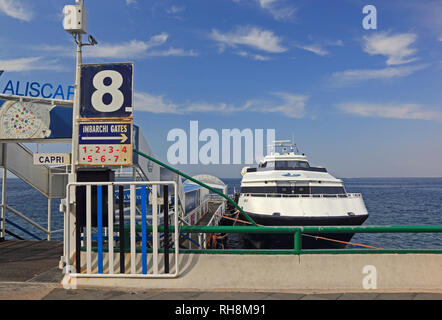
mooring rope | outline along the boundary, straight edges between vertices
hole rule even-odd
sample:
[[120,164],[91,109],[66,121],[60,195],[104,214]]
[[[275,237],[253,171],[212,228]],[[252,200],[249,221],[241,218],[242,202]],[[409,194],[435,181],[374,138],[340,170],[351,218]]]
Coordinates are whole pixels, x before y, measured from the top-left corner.
[[[312,237],[316,239],[320,239],[322,240],[334,242],[347,244],[350,245],[364,247],[374,249],[380,249],[382,248],[378,247],[367,245],[344,241],[320,236],[306,234],[302,233],[302,236]],[[251,224],[250,222],[238,219],[239,214],[239,210],[238,213],[236,217],[237,218],[234,218],[222,215],[218,213],[214,213],[221,217],[226,219],[235,221],[233,225],[237,224],[235,223],[237,222],[241,222],[247,224]],[[219,236],[215,239],[215,243],[216,243],[216,239],[222,239],[224,238],[228,235],[226,234],[223,236]],[[262,226],[264,225],[257,224],[257,226]],[[216,235],[220,235],[218,234],[214,234],[214,236]]]
[[302,236],[312,237],[316,239],[326,240],[329,241],[341,243],[357,246],[359,246],[374,249],[382,249],[379,247],[372,246],[361,244],[360,244],[334,239],[318,236],[306,234],[302,234]]

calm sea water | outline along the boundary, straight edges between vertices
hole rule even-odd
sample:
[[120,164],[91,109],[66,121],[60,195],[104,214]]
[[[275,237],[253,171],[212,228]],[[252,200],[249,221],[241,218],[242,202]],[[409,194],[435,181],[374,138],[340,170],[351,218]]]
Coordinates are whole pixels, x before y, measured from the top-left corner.
[[[362,178],[358,179],[343,179],[348,193],[362,193],[369,215],[364,225],[442,225],[442,178]],[[7,195],[6,200],[7,204],[18,210],[44,227],[47,227],[47,199],[37,191],[33,189],[19,179],[7,179]],[[357,234],[353,237],[352,242],[377,246],[385,248],[442,248],[442,234]],[[60,200],[52,200],[52,230],[63,229],[63,216],[58,210]],[[46,238],[44,233],[18,218],[11,213],[7,211],[6,218],[16,223],[42,238]],[[240,179],[222,179],[228,186],[228,191],[231,195],[235,189],[240,190]],[[33,238],[12,226],[7,224],[7,228],[18,235],[26,239]],[[55,240],[62,240],[62,233],[56,233],[51,237]],[[237,246],[242,244],[234,237],[229,240]]]

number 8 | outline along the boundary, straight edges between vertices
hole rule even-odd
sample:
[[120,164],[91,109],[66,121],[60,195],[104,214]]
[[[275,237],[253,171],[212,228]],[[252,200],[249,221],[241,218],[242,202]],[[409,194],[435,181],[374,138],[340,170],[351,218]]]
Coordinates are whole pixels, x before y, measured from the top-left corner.
[[[116,111],[121,108],[124,102],[124,95],[119,89],[123,83],[123,79],[122,75],[118,72],[113,70],[105,70],[99,72],[94,76],[93,81],[93,85],[96,90],[92,93],[91,100],[92,105],[97,111],[104,112],[112,112]],[[112,98],[111,102],[108,104],[104,104],[103,98],[106,93],[110,94]],[[108,85],[104,85],[104,79],[110,78],[112,82]]]

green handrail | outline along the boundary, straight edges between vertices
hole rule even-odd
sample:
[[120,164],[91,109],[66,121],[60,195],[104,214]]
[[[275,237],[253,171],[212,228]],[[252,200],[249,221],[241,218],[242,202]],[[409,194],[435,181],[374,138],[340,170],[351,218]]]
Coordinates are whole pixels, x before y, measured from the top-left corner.
[[[187,233],[249,233],[272,234],[283,234],[300,232],[308,234],[329,233],[442,233],[442,225],[400,225],[372,226],[258,226],[254,227],[250,226],[206,226],[193,225],[189,226],[180,226],[180,232]],[[175,228],[172,224],[168,228],[169,232],[174,232]],[[148,232],[152,232],[153,228],[150,224],[146,229]],[[165,227],[161,225],[162,226],[158,226],[158,231],[163,232]],[[141,226],[136,226],[137,231],[141,230]]]
[[189,180],[219,195],[225,199],[230,203],[238,210],[239,210],[243,217],[247,219],[253,226],[257,226],[256,222],[249,216],[230,198],[226,195],[211,187],[203,183],[172,167],[150,156],[145,154],[138,150],[134,149],[133,151],[139,155],[146,158],[171,171],[179,175],[184,177]]
[[[350,232],[359,233],[442,233],[442,225],[401,225],[379,226],[273,226],[201,226],[193,225],[191,226],[180,226],[180,232],[187,233],[268,233],[277,234],[292,233],[294,236],[294,244],[293,249],[183,249],[179,248],[179,253],[218,254],[368,254],[372,253],[381,254],[442,254],[442,249],[379,249],[303,249],[302,244],[301,237],[303,233],[346,233]],[[164,226],[158,226],[158,232],[164,232]],[[147,226],[146,231],[152,233],[152,226]],[[170,232],[174,232],[175,228],[173,225],[168,228]],[[136,228],[137,232],[141,231],[141,226],[137,225]],[[159,248],[159,252],[164,254],[164,249]],[[91,251],[98,251],[97,247],[93,247]],[[119,249],[115,247],[113,252],[119,252]],[[141,248],[136,248],[137,252],[141,252]],[[170,253],[174,252],[174,248],[170,248]],[[103,249],[106,253],[108,248],[104,247]],[[150,254],[153,249],[147,249]],[[126,226],[127,230],[130,227]],[[87,250],[83,247],[82,250]]]

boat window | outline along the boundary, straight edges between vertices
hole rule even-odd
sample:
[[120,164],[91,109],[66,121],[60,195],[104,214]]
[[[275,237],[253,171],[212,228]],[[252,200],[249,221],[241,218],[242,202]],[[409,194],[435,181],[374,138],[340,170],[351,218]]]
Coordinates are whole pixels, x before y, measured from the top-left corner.
[[267,164],[267,162],[263,162],[265,163],[260,163],[259,166],[261,168],[265,168]]
[[344,187],[337,187],[327,186],[323,187],[295,186],[261,186],[257,187],[241,187],[241,193],[265,194],[327,194],[334,194],[332,195],[341,194],[346,194]]
[[311,193],[314,194],[345,194],[345,189],[342,187],[320,187],[312,186],[311,189]]
[[275,165],[275,169],[278,170],[293,170],[299,168],[308,168],[310,167],[307,161],[276,161]]
[[294,187],[295,194],[310,194],[310,190],[308,186],[296,186],[298,187]]
[[308,162],[304,161],[299,161],[298,163],[298,167],[303,168],[308,168],[310,167]]
[[277,188],[273,186],[267,187],[269,186],[264,186],[260,187],[241,187],[241,193],[277,193]]

